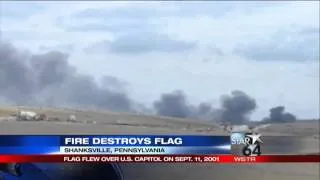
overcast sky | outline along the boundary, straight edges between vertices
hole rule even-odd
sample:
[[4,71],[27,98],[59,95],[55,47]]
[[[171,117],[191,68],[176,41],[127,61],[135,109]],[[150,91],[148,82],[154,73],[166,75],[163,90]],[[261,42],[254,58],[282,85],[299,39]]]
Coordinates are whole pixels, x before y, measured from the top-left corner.
[[96,2],[34,2],[28,1],[8,2],[0,1],[0,18],[1,38],[20,48],[24,48],[34,52],[44,52],[52,50],[59,50],[70,54],[69,61],[81,71],[92,75],[98,79],[104,75],[112,75],[128,82],[130,96],[144,104],[150,104],[163,93],[178,89],[182,89],[193,104],[208,100],[218,107],[220,95],[230,92],[237,89],[245,92],[257,100],[258,108],[253,115],[253,119],[259,119],[267,115],[269,108],[278,105],[284,105],[288,111],[293,113],[302,118],[319,117],[319,2],[291,2],[287,1],[277,2],[241,2],[237,1],[223,2],[218,1],[214,2]]

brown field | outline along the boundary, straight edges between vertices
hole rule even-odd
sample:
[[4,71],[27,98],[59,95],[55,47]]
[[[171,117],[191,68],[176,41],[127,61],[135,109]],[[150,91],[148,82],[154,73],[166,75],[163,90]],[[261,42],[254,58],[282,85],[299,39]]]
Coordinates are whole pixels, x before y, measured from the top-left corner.
[[[178,134],[195,135],[199,134],[214,135],[227,135],[213,123],[196,123],[190,120],[186,120],[170,118],[120,113],[91,111],[59,109],[21,108],[22,109],[29,109],[38,112],[46,113],[48,116],[61,118],[60,120],[45,122],[19,122],[5,117],[17,111],[16,108],[0,108],[0,125],[0,134]],[[235,179],[244,180],[254,179],[265,180],[277,179],[286,180],[319,180],[319,163],[293,164],[295,163],[281,164],[269,164],[250,165],[220,164],[123,164],[121,165],[125,175],[125,179],[130,180],[196,180],[194,179],[209,180]],[[284,124],[275,124],[260,132],[264,135],[269,136],[293,136],[295,140],[300,143],[287,153],[319,153],[319,121],[301,121],[296,123]],[[65,121],[70,114],[75,114],[77,118],[77,122],[67,122]],[[281,146],[281,144],[270,143],[271,146]]]

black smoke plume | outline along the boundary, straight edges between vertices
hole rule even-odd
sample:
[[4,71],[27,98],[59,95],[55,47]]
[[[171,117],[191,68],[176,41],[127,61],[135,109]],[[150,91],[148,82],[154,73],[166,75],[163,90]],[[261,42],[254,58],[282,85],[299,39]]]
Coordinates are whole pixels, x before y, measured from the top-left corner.
[[211,105],[212,104],[203,102],[198,105],[198,106],[193,105],[188,102],[186,94],[181,90],[176,90],[170,93],[166,93],[162,94],[159,100],[154,101],[153,107],[158,115],[171,117],[186,118],[201,119],[210,120],[212,119],[211,115],[214,110]]
[[239,124],[243,123],[248,120],[247,115],[254,111],[256,107],[256,101],[245,93],[241,91],[233,91],[230,95],[226,95],[221,97],[221,108],[216,109],[211,106],[211,104],[203,102],[196,106],[192,105],[188,103],[186,95],[181,90],[177,90],[170,93],[163,93],[160,99],[154,102],[154,108],[158,115],[165,116],[177,117],[182,118],[191,118],[229,122],[233,124]]
[[290,113],[286,112],[285,111],[285,107],[283,106],[277,106],[272,108],[271,107],[269,117],[265,118],[264,121],[272,123],[278,123],[293,122],[297,120],[296,116]]
[[12,45],[8,43],[0,42],[0,99],[7,101],[5,102],[27,105],[63,106],[82,107],[96,107],[119,111],[133,111],[134,104],[127,95],[121,81],[115,77],[107,76],[104,78],[101,86],[91,76],[83,74],[77,72],[77,69],[68,63],[68,55],[58,51],[54,51],[42,54],[32,54],[20,51]]
[[155,101],[154,103],[154,107],[158,115],[173,117],[185,118],[189,117],[193,114],[192,109],[188,104],[186,97],[183,91],[177,90],[171,93],[165,93],[161,95],[160,100]]
[[221,97],[221,104],[222,112],[220,121],[225,122],[229,122],[233,124],[241,124],[247,121],[248,119],[248,115],[249,115],[256,109],[257,105],[255,99],[252,98],[244,92],[242,91],[237,90],[232,92],[231,91],[231,95],[225,95]]

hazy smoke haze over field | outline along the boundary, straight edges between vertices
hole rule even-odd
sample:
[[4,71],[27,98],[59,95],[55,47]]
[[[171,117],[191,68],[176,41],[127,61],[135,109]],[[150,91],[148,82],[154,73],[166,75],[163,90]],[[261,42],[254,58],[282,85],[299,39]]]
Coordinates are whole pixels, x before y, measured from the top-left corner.
[[91,76],[77,72],[77,69],[68,63],[68,55],[64,53],[57,51],[48,52],[43,54],[30,54],[22,51],[7,43],[0,43],[0,72],[1,76],[0,83],[0,90],[1,96],[10,102],[13,102],[22,105],[44,105],[57,106],[61,105],[87,107],[93,106],[115,110],[124,111],[132,111],[133,106],[132,102],[122,88],[121,81],[114,77],[105,77],[102,82],[104,84],[100,87]]
[[[28,52],[20,50],[8,43],[0,43],[0,72],[1,76],[0,83],[0,91],[2,99],[21,105],[61,106],[62,105],[74,107],[94,107],[126,112],[140,111],[147,108],[131,99],[125,91],[125,86],[122,80],[112,76],[105,76],[102,81],[102,86],[95,82],[94,78],[90,76],[77,71],[77,69],[68,63],[68,55],[64,53],[57,51],[48,52],[43,54],[29,54]],[[163,93],[158,100],[154,100],[153,107],[158,115],[181,118],[200,119],[230,122],[234,124],[240,124],[250,120],[250,115],[257,107],[256,100],[248,95],[244,92],[239,90],[232,91],[230,95],[221,95],[221,100],[220,107],[213,108],[211,104],[206,102],[202,102],[198,105],[194,105],[188,102],[188,96],[181,90],[177,90],[170,93]],[[281,122],[294,121],[296,118],[293,114],[284,112],[284,107],[280,106],[271,109],[268,120],[272,122]],[[143,107],[138,110],[137,107]]]

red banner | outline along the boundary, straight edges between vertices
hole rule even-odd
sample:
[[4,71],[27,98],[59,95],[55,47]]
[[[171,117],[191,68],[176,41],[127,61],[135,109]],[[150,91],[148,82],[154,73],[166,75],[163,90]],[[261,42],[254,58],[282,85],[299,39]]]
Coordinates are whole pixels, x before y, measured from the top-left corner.
[[15,163],[38,162],[77,162],[108,162],[131,163],[274,163],[287,163],[294,162],[301,163],[316,162],[320,162],[320,155],[276,155],[256,156],[246,157],[242,156],[226,155],[0,155],[0,163],[10,163],[17,162]]

